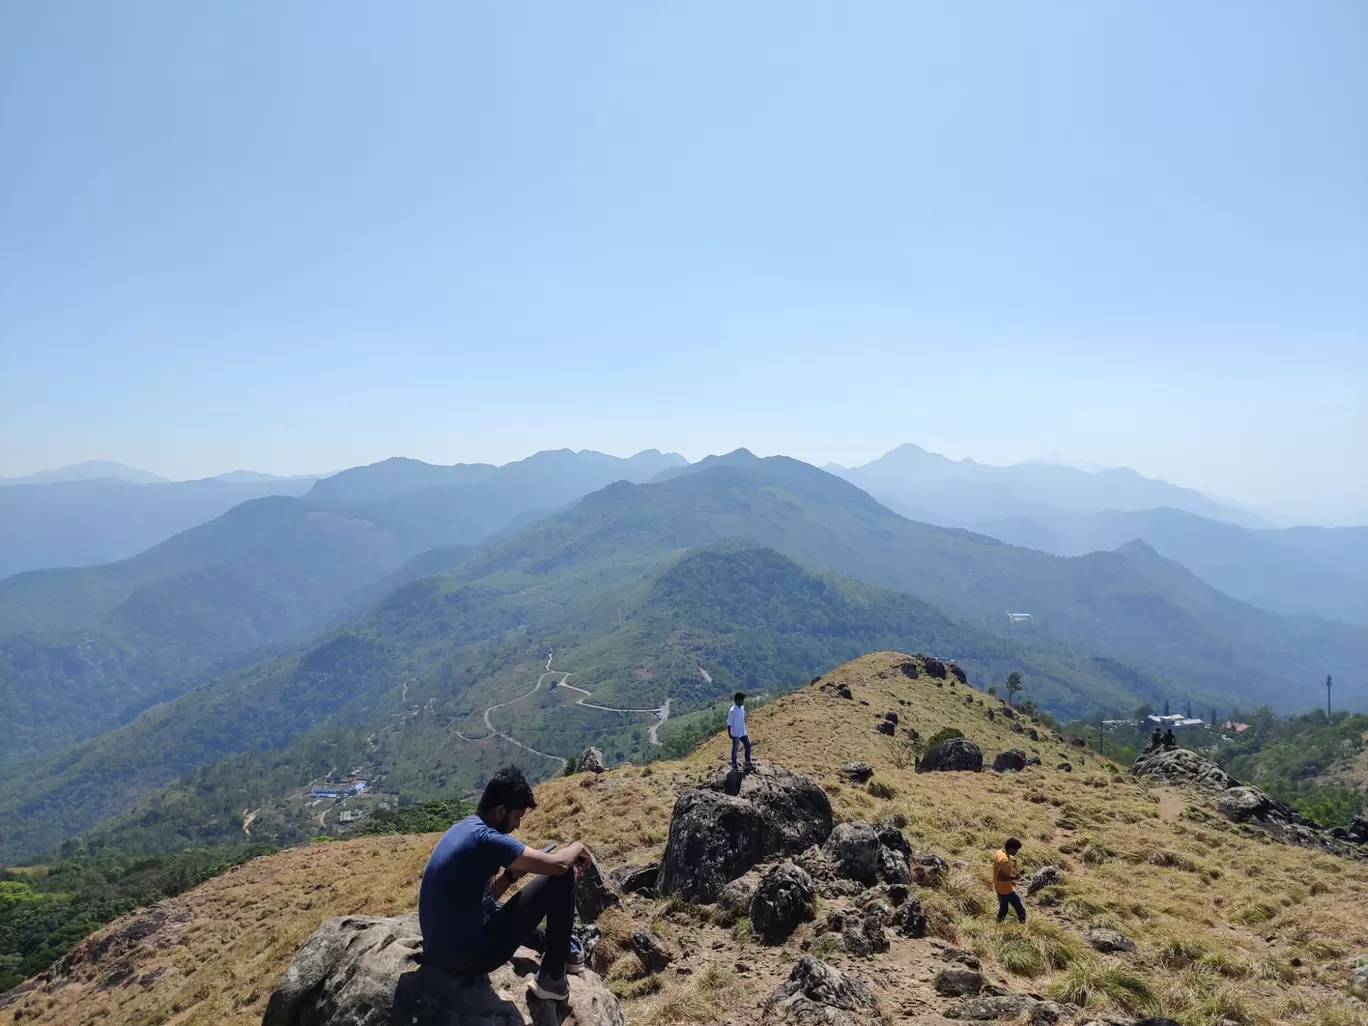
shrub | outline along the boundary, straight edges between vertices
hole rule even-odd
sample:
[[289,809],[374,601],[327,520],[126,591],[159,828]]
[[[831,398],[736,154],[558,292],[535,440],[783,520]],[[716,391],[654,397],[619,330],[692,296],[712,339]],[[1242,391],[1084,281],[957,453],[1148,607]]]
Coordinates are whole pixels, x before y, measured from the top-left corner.
[[929,749],[942,740],[965,737],[964,733],[959,729],[951,727],[945,727],[936,733],[927,741],[926,746]]
[[1140,1016],[1157,1014],[1159,1010],[1156,997],[1145,976],[1126,966],[1107,964],[1095,959],[1078,960],[1052,983],[1048,990],[1049,996],[1058,1001],[1070,1003],[1083,1007],[1108,1004],[1127,1014]]

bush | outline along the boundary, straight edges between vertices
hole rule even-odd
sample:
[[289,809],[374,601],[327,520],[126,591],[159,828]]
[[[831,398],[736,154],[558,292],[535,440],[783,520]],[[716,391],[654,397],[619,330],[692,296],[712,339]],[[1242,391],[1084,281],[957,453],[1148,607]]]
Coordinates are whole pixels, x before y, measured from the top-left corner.
[[951,727],[942,728],[927,741],[926,746],[928,750],[942,740],[953,738],[961,738],[965,737],[964,733],[959,729]]

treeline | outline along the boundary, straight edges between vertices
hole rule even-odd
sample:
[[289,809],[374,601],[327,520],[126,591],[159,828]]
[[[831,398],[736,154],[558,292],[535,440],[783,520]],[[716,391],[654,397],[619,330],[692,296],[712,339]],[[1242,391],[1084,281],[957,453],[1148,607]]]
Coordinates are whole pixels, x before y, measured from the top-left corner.
[[1316,821],[1329,826],[1346,826],[1364,811],[1364,792],[1327,774],[1347,767],[1364,748],[1364,735],[1368,730],[1368,715],[1340,712],[1328,716],[1324,710],[1285,718],[1276,717],[1266,706],[1251,714],[1232,712],[1231,721],[1249,723],[1249,727],[1216,752],[1217,762],[1232,775],[1257,786]]
[[116,851],[67,858],[51,866],[0,870],[0,993],[45,969],[91,932],[136,908],[182,892],[252,858],[275,851],[274,846],[259,844],[228,848],[188,850],[149,858]]

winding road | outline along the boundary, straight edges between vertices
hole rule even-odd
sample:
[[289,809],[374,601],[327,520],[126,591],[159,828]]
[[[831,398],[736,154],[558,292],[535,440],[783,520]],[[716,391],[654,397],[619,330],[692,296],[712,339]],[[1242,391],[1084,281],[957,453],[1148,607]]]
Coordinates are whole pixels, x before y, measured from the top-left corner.
[[660,708],[616,708],[591,703],[585,700],[593,696],[591,692],[567,683],[569,672],[550,669],[555,652],[549,652],[543,672],[530,690],[509,700],[492,705],[484,710],[483,721],[488,732],[485,736],[475,738],[464,735],[453,727],[451,733],[462,740],[471,743],[483,742],[498,737],[529,752],[559,762],[563,769],[568,763],[565,758],[540,751],[519,741],[508,733],[500,730],[494,725],[491,715],[495,710],[515,704],[534,695],[548,678],[559,674],[561,679],[554,685],[583,695],[574,704],[586,708],[605,712],[625,714],[648,714],[656,717],[656,722],[648,729],[648,740],[653,745],[659,746],[658,731],[669,717],[670,699],[666,698]]

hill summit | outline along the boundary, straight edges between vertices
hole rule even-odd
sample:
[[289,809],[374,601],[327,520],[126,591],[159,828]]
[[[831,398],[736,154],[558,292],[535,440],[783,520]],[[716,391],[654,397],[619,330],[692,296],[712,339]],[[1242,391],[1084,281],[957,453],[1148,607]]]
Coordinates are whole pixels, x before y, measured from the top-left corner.
[[[582,839],[619,892],[598,917],[592,966],[619,1000],[627,1024],[905,1022],[927,1026],[965,1020],[1124,1024],[1161,1014],[1184,1026],[1365,1023],[1362,1007],[1350,1000],[1352,957],[1368,947],[1368,932],[1355,900],[1368,885],[1368,862],[1321,848],[1283,844],[1256,825],[1223,817],[1212,789],[1165,775],[1135,776],[1078,738],[1064,737],[968,683],[956,668],[929,657],[882,651],[854,660],[749,715],[757,761],[777,768],[714,802],[769,802],[752,790],[792,778],[818,821],[828,805],[827,840],[783,829],[718,895],[708,885],[689,898],[666,881],[684,807],[725,778],[730,746],[718,735],[683,758],[546,780],[519,835],[530,844]],[[419,877],[436,835],[375,837],[309,845],[252,861],[192,891],[126,917],[78,946],[47,973],[0,998],[0,1023],[256,1023],[295,953],[322,923],[340,916],[399,916],[415,910]],[[1024,842],[1017,861],[1029,918],[1024,925],[996,923],[989,865],[1009,834]],[[798,910],[786,924],[764,911],[782,906]],[[946,749],[976,753],[980,761],[941,758]],[[796,906],[762,898],[779,892],[799,895]]]

